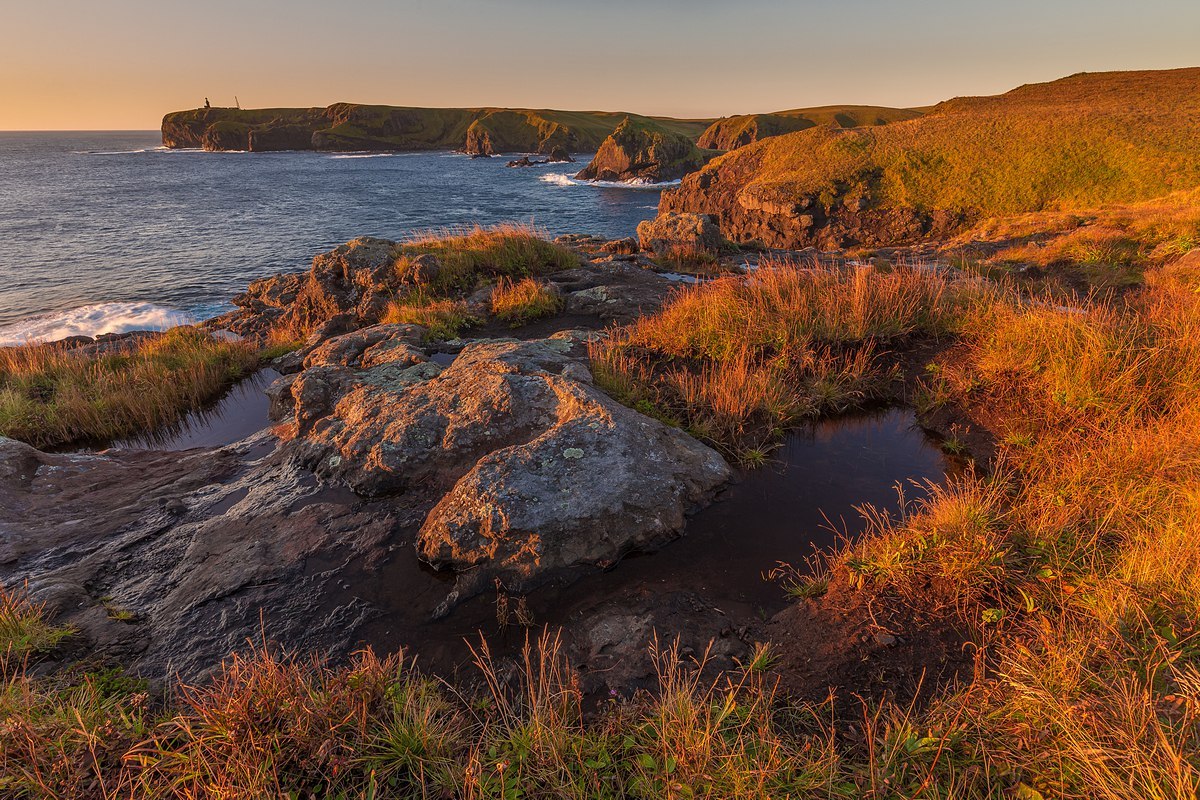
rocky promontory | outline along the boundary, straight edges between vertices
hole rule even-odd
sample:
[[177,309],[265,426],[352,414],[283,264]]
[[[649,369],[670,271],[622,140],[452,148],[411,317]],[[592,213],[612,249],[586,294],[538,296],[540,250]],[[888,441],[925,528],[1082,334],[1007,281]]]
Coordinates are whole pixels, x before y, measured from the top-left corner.
[[575,176],[578,180],[636,181],[656,183],[675,180],[701,167],[716,154],[702,150],[687,136],[667,129],[655,123],[626,117],[611,135],[604,140],[592,161]]
[[[273,362],[282,375],[268,389],[274,425],[232,445],[175,452],[129,449],[53,454],[0,437],[0,582],[23,585],[93,654],[115,660],[142,676],[197,678],[268,625],[274,639],[345,656],[363,640],[407,644],[419,638],[432,658],[485,623],[492,600],[480,592],[522,592],[597,575],[629,554],[657,550],[682,534],[690,514],[707,505],[732,472],[722,456],[687,433],[617,402],[595,384],[587,345],[606,325],[657,310],[674,285],[635,258],[542,243],[530,253],[556,257],[522,264],[562,299],[557,317],[519,328],[488,322],[486,272],[460,290],[481,320],[470,336],[444,341],[419,324],[380,322],[379,298],[460,285],[448,279],[468,256],[476,264],[491,256],[466,241],[450,250],[362,238],[317,257],[310,272],[258,281],[238,301],[240,309],[207,325],[264,340],[282,325],[302,322],[313,331],[295,350]],[[697,613],[706,606],[688,598],[664,602],[650,593],[624,611],[715,637],[724,623]],[[577,628],[583,658],[608,662],[619,656],[609,646],[589,655],[606,637],[601,616]],[[621,646],[644,661],[641,632]],[[607,596],[573,600],[583,609],[613,600]],[[427,626],[445,618],[445,633],[430,640]]]

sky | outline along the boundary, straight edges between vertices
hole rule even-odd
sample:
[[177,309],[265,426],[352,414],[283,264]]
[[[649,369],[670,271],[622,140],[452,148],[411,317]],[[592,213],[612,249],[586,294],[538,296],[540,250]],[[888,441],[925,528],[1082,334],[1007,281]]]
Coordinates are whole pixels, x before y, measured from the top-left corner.
[[440,107],[494,106],[621,111],[689,117],[707,117],[833,104],[920,106],[963,94],[989,94],[1082,71],[1200,66],[1200,0],[723,0],[210,0],[201,4],[166,0],[0,0],[0,130],[156,130],[164,113],[203,105],[232,105],[236,96],[243,107],[324,106],[338,101]]

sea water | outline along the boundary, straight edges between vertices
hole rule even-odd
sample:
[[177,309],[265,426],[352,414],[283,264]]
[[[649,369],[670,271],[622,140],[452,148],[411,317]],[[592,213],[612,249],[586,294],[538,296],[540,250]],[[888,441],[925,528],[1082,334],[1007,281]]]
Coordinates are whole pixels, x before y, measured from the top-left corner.
[[609,237],[632,236],[639,221],[654,217],[661,186],[592,185],[570,179],[587,162],[507,169],[507,158],[475,159],[455,153],[245,153],[163,149],[157,131],[141,132],[0,133],[0,345],[25,340],[157,328],[208,317],[229,309],[231,298],[255,278],[306,268],[313,256],[361,235],[398,239],[416,232],[506,222],[531,223],[548,234],[589,233]]

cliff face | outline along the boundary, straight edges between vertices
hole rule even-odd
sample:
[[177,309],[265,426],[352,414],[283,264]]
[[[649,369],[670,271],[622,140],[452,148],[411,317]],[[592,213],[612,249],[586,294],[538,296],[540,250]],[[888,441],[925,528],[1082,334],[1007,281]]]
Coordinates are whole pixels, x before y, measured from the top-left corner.
[[674,180],[701,167],[715,154],[701,150],[685,135],[669,131],[653,123],[626,118],[601,145],[594,159],[576,177],[581,180],[634,181],[660,182]]
[[[172,148],[202,148],[212,150],[230,150],[311,149],[312,132],[325,123],[324,109],[271,109],[249,110],[218,108],[208,108],[167,114],[162,121],[162,139],[164,146]],[[297,145],[293,147],[282,147],[279,143],[285,139]]]
[[845,129],[823,126],[770,138],[731,151],[684,179],[679,189],[663,194],[659,213],[690,212],[715,215],[728,239],[777,247],[891,245],[947,236],[975,220],[1041,210],[1076,211],[1113,203],[1141,202],[1200,185],[1200,88],[1200,68],[1168,71],[1082,74],[1049,83],[1025,86],[995,97],[961,98],[941,104],[922,117],[881,126]]
[[599,146],[599,140],[593,135],[578,131],[532,112],[499,110],[486,113],[473,121],[467,131],[464,149],[468,154],[491,155],[509,152],[548,154],[558,146],[570,152],[589,151]]
[[659,205],[659,217],[689,212],[716,217],[722,234],[731,241],[792,249],[816,246],[827,250],[853,245],[875,246],[949,235],[965,221],[965,214],[943,211],[930,211],[900,207],[886,208],[870,207],[869,190],[865,184],[842,184],[836,192],[780,192],[753,185],[764,170],[764,151],[753,145],[713,161],[701,171],[685,176],[679,188],[664,191]]
[[[508,109],[435,109],[338,103],[323,109],[200,109],[167,114],[162,121],[163,145],[174,148],[201,148],[211,150],[356,150],[405,151],[460,149],[474,155],[492,155],[509,152],[549,154],[559,147],[570,152],[594,152],[626,115],[607,112],[573,112]],[[633,117],[692,141],[711,121]]]
[[716,121],[701,136],[697,144],[704,149],[732,150],[769,137],[782,135],[822,125],[831,125],[843,128],[879,125],[916,118],[923,114],[919,110],[868,106],[829,106],[760,114],[727,117]]

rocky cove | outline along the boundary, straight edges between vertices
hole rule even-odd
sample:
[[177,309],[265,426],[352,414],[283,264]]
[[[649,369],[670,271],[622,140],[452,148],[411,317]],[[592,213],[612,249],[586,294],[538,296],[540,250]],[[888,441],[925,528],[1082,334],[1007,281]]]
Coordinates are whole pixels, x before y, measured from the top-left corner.
[[[344,658],[367,643],[385,652],[404,647],[435,673],[450,674],[470,659],[465,642],[485,634],[510,653],[528,627],[561,626],[588,691],[630,690],[653,675],[645,648],[656,632],[700,653],[712,643],[714,668],[730,668],[760,641],[788,640],[850,670],[872,651],[897,664],[923,647],[921,634],[874,640],[867,620],[851,617],[832,652],[826,628],[797,622],[777,568],[796,566],[833,543],[831,527],[850,537],[862,527],[854,506],[867,503],[893,508],[897,484],[916,497],[945,474],[944,458],[906,410],[894,409],[817,423],[791,434],[765,467],[744,469],[687,433],[615,401],[595,380],[588,347],[613,324],[631,323],[660,309],[681,284],[653,258],[666,242],[711,234],[700,219],[644,228],[642,244],[567,237],[562,242],[572,261],[544,275],[545,286],[559,299],[558,313],[518,326],[488,322],[457,337],[431,341],[422,325],[385,321],[387,300],[444,277],[451,261],[431,255],[397,257],[397,243],[364,238],[317,257],[310,272],[261,280],[235,301],[241,308],[206,325],[254,337],[317,315],[321,319],[302,345],[167,438],[126,440],[109,449],[45,452],[5,439],[0,457],[0,582],[27,587],[57,618],[80,632],[63,656],[108,659],[152,680],[200,680],[228,654],[265,637],[287,649]],[[488,288],[464,301],[480,319],[487,318]]]

